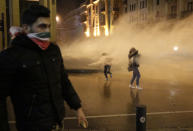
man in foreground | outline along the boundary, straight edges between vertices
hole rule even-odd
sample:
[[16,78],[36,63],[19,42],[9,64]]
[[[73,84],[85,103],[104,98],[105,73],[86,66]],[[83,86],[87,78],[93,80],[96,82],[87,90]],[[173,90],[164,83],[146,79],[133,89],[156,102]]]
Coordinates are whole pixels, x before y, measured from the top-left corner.
[[58,46],[54,44],[49,42],[50,34],[50,11],[46,8],[42,6],[38,5],[34,5],[24,12],[22,21],[24,33],[22,33],[14,38],[12,42],[12,46],[5,50],[0,53],[0,131],[9,131],[8,119],[7,117],[6,100],[7,96],[11,96],[11,99],[13,104],[16,117],[16,123],[18,131],[50,131],[54,129],[58,124],[60,126],[65,114],[64,109],[64,99],[69,106],[73,109],[77,111],[77,113],[79,124],[83,122],[88,124],[84,114],[81,107],[81,102],[79,97],[73,87],[64,68],[62,57],[60,50]]

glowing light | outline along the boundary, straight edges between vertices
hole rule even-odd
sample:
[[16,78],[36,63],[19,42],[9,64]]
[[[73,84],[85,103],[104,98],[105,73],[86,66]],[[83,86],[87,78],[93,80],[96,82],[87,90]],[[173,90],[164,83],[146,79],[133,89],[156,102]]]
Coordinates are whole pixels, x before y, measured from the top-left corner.
[[89,27],[85,33],[86,37],[90,37],[90,32]]
[[178,46],[174,46],[173,49],[174,51],[178,51],[179,49],[179,47]]
[[105,36],[109,36],[109,32],[107,27],[105,25]]
[[87,4],[87,8],[91,7],[93,4],[92,3],[88,5]]
[[95,30],[93,35],[94,35],[95,38],[97,35]]
[[98,20],[97,32],[97,36],[100,36],[100,25]]
[[99,27],[95,27],[94,30],[93,34],[94,36],[95,37],[100,36],[100,31]]
[[95,26],[94,31],[94,33],[93,34],[95,38],[97,35],[97,31]]
[[97,0],[92,3],[96,4],[99,3],[100,0]]
[[100,36],[100,30],[98,26],[97,32],[97,36]]
[[56,16],[56,21],[59,22],[60,20],[59,16]]

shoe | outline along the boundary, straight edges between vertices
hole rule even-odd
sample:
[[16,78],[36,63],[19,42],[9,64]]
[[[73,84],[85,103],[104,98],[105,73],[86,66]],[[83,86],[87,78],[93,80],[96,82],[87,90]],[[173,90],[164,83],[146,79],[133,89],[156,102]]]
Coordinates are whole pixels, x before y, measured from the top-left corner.
[[136,86],[137,89],[141,90],[144,89],[139,86]]
[[136,88],[134,86],[130,84],[129,87],[132,88]]

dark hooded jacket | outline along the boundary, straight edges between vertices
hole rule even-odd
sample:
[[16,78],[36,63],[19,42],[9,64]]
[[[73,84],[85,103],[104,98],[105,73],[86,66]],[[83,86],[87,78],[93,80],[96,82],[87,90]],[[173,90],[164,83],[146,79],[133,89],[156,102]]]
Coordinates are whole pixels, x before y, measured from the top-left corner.
[[64,67],[62,58],[60,50],[58,46],[52,43],[46,50],[42,50],[32,41],[25,35],[20,35],[15,38],[12,43],[11,47],[5,50],[0,53],[0,131],[7,131],[9,130],[7,114],[6,101],[7,96],[10,96],[13,104],[16,117],[17,127],[19,129],[27,127],[35,127],[44,126],[46,127],[51,125],[55,122],[60,122],[64,117],[65,112],[64,109],[64,99],[71,108],[76,110],[81,107],[80,100],[71,83],[68,78],[68,76]]
[[128,56],[129,60],[129,66],[128,69],[129,67],[132,71],[132,68],[139,67],[139,58],[140,56],[137,50],[133,48],[132,48]]

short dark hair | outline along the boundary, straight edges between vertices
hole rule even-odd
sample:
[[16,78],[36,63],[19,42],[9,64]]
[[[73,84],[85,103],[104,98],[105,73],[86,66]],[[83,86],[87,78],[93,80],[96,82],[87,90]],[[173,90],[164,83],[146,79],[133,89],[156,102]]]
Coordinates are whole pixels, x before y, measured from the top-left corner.
[[39,17],[50,17],[50,10],[47,8],[43,6],[39,5],[32,5],[29,9],[25,10],[22,17],[22,24],[32,25]]

